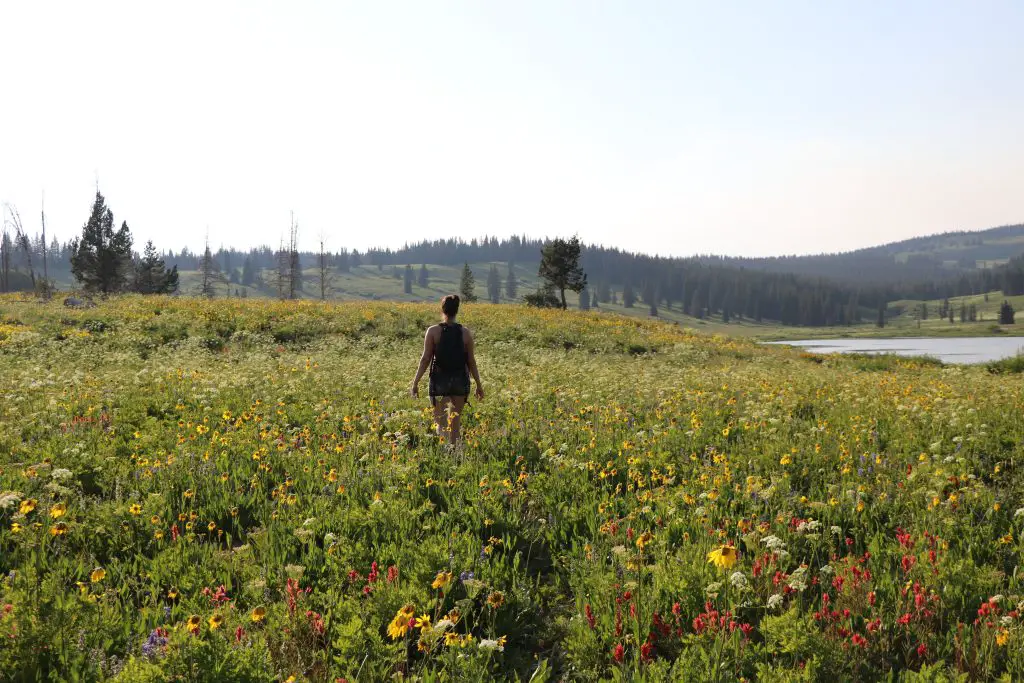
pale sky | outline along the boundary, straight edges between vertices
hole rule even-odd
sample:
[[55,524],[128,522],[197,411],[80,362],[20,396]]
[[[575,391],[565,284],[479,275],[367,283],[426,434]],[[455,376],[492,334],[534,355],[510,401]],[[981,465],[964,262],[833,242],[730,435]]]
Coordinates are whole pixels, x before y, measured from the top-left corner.
[[1024,3],[1018,0],[602,2],[597,0],[282,2],[0,1],[0,200],[16,204],[30,232],[38,230],[40,196],[45,191],[48,229],[64,241],[79,232],[88,215],[97,178],[117,221],[128,220],[139,248],[149,238],[161,248],[200,247],[208,227],[213,246],[277,244],[295,211],[302,249],[313,249],[322,231],[330,249],[393,246],[426,238],[579,234],[584,241],[663,255],[710,253],[750,256],[846,250],[923,234],[1024,222]]

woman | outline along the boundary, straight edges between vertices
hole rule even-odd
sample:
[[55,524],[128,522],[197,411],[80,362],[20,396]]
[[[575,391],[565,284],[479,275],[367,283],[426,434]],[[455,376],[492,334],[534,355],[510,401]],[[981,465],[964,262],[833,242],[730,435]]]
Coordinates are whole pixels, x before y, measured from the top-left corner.
[[474,341],[469,329],[455,322],[460,303],[458,295],[446,295],[441,301],[443,322],[428,328],[425,335],[423,353],[409,393],[417,398],[419,381],[430,365],[429,393],[439,436],[456,445],[460,439],[460,415],[470,393],[470,373],[476,384],[476,397],[483,400],[484,393],[477,368],[474,352]]

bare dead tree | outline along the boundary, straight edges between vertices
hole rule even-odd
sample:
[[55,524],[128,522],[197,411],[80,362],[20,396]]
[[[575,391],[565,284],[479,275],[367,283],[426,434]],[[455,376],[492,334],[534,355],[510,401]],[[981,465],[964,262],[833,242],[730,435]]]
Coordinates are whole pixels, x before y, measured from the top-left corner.
[[330,270],[330,255],[325,248],[325,234],[321,232],[319,243],[318,264],[318,275],[320,294],[321,300],[326,300],[328,292],[331,290],[332,286],[333,277]]
[[302,276],[298,248],[298,225],[294,218],[294,212],[291,217],[288,258],[288,298],[293,299],[297,298],[297,293],[301,288],[301,280]]
[[31,241],[24,229],[20,214],[15,206],[8,204],[4,204],[5,221],[5,229],[8,225],[15,230],[14,245],[15,251],[20,248],[22,250],[32,286],[33,292],[36,288],[36,279],[34,269],[32,263],[32,254]]
[[279,248],[276,255],[276,262],[275,285],[279,299],[284,299],[288,290],[286,283],[288,276],[288,266],[289,258],[284,246],[283,236],[279,243]]
[[39,215],[43,228],[43,236],[40,244],[43,254],[43,283],[40,291],[44,299],[49,299],[53,292],[53,285],[50,281],[50,274],[46,264],[46,195],[44,192],[39,207]]
[[42,229],[41,242],[43,273],[43,281],[42,294],[45,299],[49,299],[53,288],[48,276],[47,257],[46,225],[45,210],[45,193],[43,193],[41,204],[41,225]]

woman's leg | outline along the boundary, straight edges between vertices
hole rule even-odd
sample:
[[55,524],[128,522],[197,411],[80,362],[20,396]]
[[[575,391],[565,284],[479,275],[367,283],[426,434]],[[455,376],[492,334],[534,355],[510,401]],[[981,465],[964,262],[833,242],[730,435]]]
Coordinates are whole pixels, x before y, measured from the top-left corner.
[[439,437],[443,437],[446,441],[451,439],[448,433],[448,419],[445,409],[449,401],[448,397],[432,397],[433,410],[434,420],[436,424],[436,430]]
[[446,397],[449,402],[450,417],[449,418],[449,432],[450,440],[453,444],[457,444],[461,439],[460,431],[461,421],[461,413],[468,397],[464,396],[453,396],[451,397]]

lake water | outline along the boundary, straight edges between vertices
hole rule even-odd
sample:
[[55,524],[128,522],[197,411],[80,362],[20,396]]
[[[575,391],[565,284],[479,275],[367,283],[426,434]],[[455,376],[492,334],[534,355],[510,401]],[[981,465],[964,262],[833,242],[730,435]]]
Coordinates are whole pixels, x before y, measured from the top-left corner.
[[958,338],[900,338],[878,339],[867,338],[849,339],[828,339],[773,342],[768,343],[796,346],[813,353],[863,353],[874,354],[885,353],[908,356],[930,356],[947,363],[967,364],[988,362],[1014,356],[1024,352],[1024,337],[962,337]]

